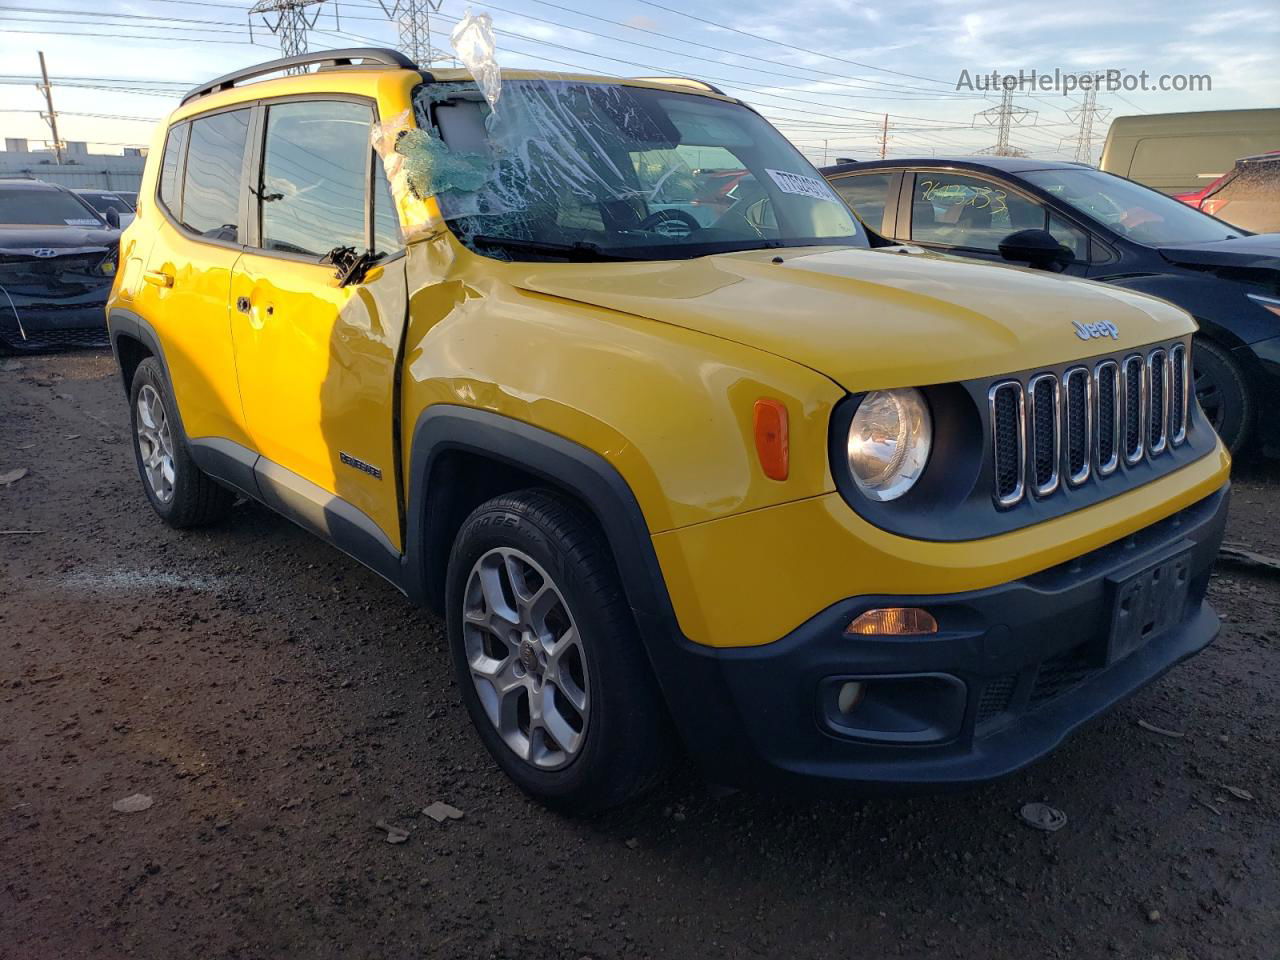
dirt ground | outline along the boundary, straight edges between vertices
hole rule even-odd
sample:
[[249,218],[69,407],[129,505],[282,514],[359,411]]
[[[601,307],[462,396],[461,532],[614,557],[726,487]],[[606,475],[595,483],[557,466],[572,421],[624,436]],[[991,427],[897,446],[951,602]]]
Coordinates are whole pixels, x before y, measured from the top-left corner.
[[[1274,960],[1280,955],[1280,627],[1280,578],[1220,566],[1211,595],[1227,622],[1217,644],[1084,731],[1045,763],[986,788],[944,796],[823,803],[740,793],[723,797],[686,769],[647,800],[589,823],[556,817],[530,802],[499,774],[472,732],[448,669],[442,625],[362,567],[260,507],[244,503],[222,527],[183,535],[163,527],[144,502],[128,442],[126,404],[106,354],[21,359],[21,370],[0,370],[0,473],[27,466],[30,474],[0,491],[0,529],[39,532],[0,535],[0,959],[108,958],[720,958],[780,957],[1211,958]],[[1228,540],[1280,557],[1280,464],[1239,467]],[[1068,814],[1067,827],[1051,835],[1023,826],[1016,812],[1027,801],[1047,801]],[[463,819],[438,824],[418,811],[438,799],[462,809]],[[155,800],[144,813],[115,813],[112,803],[139,792]],[[409,841],[391,846],[377,820],[406,827]],[[1185,735],[1174,739],[1141,727],[1139,720]]]

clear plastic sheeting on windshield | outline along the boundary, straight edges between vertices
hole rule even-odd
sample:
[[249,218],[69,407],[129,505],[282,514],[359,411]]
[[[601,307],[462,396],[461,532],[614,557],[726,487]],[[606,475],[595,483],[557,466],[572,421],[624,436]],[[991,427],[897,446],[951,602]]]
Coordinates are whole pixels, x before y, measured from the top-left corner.
[[[555,78],[507,79],[500,110],[494,112],[477,82],[425,83],[415,94],[416,129],[402,125],[384,132],[380,149],[394,188],[398,178],[417,201],[433,198],[440,215],[464,244],[498,259],[666,259],[737,250],[818,244],[867,245],[866,236],[841,200],[790,143],[752,110],[728,100],[653,87]],[[389,142],[395,155],[387,161]]]
[[496,48],[491,17],[487,14],[473,15],[468,7],[464,17],[458,21],[450,35],[451,42],[459,58],[471,73],[491,109],[495,109],[502,90],[502,77],[496,58]]

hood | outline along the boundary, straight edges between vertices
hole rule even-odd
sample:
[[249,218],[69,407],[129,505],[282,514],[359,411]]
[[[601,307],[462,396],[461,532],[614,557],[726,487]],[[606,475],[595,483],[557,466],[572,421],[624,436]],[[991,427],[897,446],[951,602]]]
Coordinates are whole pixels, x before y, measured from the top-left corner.
[[[925,253],[909,246],[874,249],[828,247],[755,251],[664,262],[570,264],[524,263],[515,284],[524,289],[668,323],[760,349],[810,367],[852,391],[900,386],[916,386],[996,375],[1094,356],[1184,335],[1196,328],[1189,314],[1163,301],[1098,283]],[[1082,339],[1075,324],[1114,323],[1116,336]]]
[[57,251],[57,255],[92,252],[102,250],[119,243],[120,231],[105,227],[63,226],[52,225],[18,226],[0,225],[0,255],[18,256],[30,256],[35,249],[52,249]]
[[1176,264],[1197,267],[1219,267],[1257,269],[1280,271],[1280,233],[1259,234],[1200,244],[1157,248],[1166,260]]

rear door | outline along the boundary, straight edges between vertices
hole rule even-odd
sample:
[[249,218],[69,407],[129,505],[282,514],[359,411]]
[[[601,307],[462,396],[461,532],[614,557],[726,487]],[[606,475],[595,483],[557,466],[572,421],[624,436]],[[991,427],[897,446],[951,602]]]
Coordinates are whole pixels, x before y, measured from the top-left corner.
[[142,282],[133,285],[133,308],[157,330],[185,431],[191,439],[226,439],[243,447],[249,445],[238,389],[228,309],[232,270],[241,254],[247,149],[252,110],[244,107],[205,114],[173,127],[168,134],[154,196],[146,200],[157,207],[150,221],[156,225],[150,250],[126,249],[126,259],[143,261]]
[[[333,497],[346,502],[362,515],[351,521],[398,550],[401,542],[395,433],[398,409],[396,372],[406,313],[404,266],[399,231],[383,171],[370,146],[370,127],[376,113],[370,100],[336,97],[268,101],[259,106],[261,133],[251,171],[253,198],[249,245],[233,271],[230,293],[236,360],[248,431],[263,459],[258,466],[264,498],[283,498],[288,512],[304,515],[332,536]],[[342,286],[335,275],[334,252],[343,249],[355,254],[374,253],[380,259],[364,281]]]

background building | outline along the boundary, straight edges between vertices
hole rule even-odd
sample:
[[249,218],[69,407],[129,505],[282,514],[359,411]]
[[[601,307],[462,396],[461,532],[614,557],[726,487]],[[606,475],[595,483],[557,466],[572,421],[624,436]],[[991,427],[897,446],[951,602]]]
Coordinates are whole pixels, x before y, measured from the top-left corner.
[[57,164],[52,150],[45,148],[31,149],[28,140],[21,138],[5,138],[5,151],[0,152],[0,178],[24,177],[38,179],[72,188],[90,188],[135,191],[139,188],[147,150],[140,147],[126,147],[122,154],[94,154],[89,152],[89,144],[83,141],[65,141],[62,165]]

